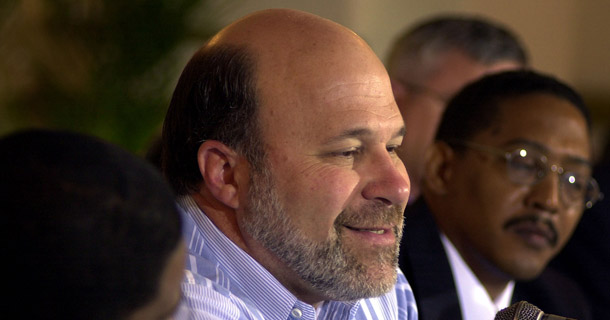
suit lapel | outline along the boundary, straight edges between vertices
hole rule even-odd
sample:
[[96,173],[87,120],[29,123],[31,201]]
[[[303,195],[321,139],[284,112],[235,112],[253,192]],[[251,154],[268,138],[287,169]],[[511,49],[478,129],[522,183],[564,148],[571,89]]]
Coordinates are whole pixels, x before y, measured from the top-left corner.
[[424,320],[462,320],[461,311],[451,269],[433,218],[429,212],[423,200],[419,199],[412,207],[408,207],[405,213],[405,227],[401,247],[400,265],[413,288],[419,310],[419,319]]

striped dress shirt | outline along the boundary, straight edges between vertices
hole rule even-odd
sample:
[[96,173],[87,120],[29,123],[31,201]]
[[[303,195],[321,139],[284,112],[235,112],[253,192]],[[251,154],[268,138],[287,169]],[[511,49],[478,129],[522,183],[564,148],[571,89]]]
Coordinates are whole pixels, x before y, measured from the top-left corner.
[[183,298],[175,319],[275,319],[280,320],[293,319],[297,320],[330,319],[394,319],[417,320],[417,309],[412,290],[402,272],[398,269],[398,278],[394,289],[380,297],[351,301],[326,301],[316,308],[304,302],[300,301],[260,264],[225,236],[207,217],[197,206],[192,197],[187,196],[177,199],[183,215],[184,225],[184,235],[188,248],[186,274],[182,284]]

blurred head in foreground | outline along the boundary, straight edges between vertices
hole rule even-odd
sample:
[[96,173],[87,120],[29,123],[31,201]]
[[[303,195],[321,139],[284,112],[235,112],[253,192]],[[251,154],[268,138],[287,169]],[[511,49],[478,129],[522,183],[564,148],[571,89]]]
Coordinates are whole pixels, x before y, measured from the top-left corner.
[[18,285],[10,290],[10,305],[28,318],[45,319],[163,319],[171,316],[180,298],[180,283],[183,273],[185,252],[181,234],[181,221],[170,189],[154,168],[141,159],[113,145],[91,137],[73,133],[42,130],[28,130],[0,138],[0,211],[6,215],[3,225],[14,241],[9,246],[9,256],[13,270],[10,274],[18,279]]

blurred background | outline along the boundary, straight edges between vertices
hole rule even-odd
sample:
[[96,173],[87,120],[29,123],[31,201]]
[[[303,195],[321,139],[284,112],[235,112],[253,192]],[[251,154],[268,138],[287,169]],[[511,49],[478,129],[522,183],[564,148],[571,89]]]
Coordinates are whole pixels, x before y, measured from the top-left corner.
[[92,134],[118,144],[138,154],[144,154],[159,132],[164,115],[179,74],[191,55],[211,35],[230,22],[252,11],[274,7],[294,8],[314,13],[349,27],[366,40],[383,62],[394,39],[409,26],[434,14],[453,12],[477,14],[498,21],[516,32],[529,50],[533,67],[561,78],[581,92],[592,110],[594,122],[595,156],[599,157],[606,149],[610,126],[610,0],[523,0],[501,1],[473,0],[283,0],[122,0],[3,0],[0,4],[0,135],[25,127],[40,127],[61,128]]

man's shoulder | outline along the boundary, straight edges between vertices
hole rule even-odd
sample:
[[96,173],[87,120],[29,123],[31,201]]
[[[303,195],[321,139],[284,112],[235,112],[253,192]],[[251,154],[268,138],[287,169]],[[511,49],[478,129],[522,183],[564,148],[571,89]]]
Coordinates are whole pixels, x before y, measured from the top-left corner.
[[256,311],[252,309],[244,299],[230,290],[221,283],[212,279],[206,277],[186,270],[184,279],[181,286],[183,297],[181,303],[174,319],[263,319],[256,315]]
[[[190,271],[186,271],[185,280],[182,284],[182,291],[183,297],[181,305],[179,309],[178,315],[182,314],[184,318],[195,318],[207,316],[211,318],[232,319],[239,319],[240,311],[232,294],[225,288],[210,280],[191,273]],[[182,317],[176,316],[177,320]],[[205,303],[200,302],[205,301]]]
[[[183,217],[183,235],[187,243],[188,252],[186,262],[185,273],[181,287],[183,296],[180,306],[174,318],[179,319],[263,319],[256,316],[256,309],[247,299],[247,295],[242,292],[239,278],[235,278],[231,270],[236,269],[242,261],[235,257],[235,248],[226,248],[231,245],[228,239],[224,239],[190,197],[182,197],[177,200]],[[221,256],[219,252],[223,252],[225,256]]]

